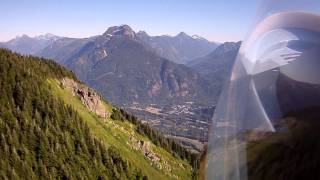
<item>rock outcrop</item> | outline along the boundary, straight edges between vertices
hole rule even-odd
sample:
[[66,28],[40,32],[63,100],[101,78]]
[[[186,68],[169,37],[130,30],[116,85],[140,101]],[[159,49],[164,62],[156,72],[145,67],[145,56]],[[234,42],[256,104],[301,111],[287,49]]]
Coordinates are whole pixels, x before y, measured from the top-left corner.
[[110,116],[110,114],[111,113],[107,112],[106,108],[103,104],[100,96],[93,90],[84,85],[81,84],[73,80],[68,78],[64,78],[61,82],[64,88],[65,88],[71,91],[74,96],[78,96],[81,100],[84,105],[91,111],[95,113],[99,116],[103,118],[106,118]]
[[135,33],[131,28],[130,26],[126,25],[123,25],[119,26],[115,26],[108,28],[106,32],[102,35],[107,36],[124,36],[129,38],[133,38],[135,37]]
[[153,164],[158,164],[156,163],[160,162],[160,158],[152,151],[150,146],[150,142],[141,140],[137,140],[135,137],[131,136],[130,139],[130,140],[133,144],[133,149],[140,150],[142,151],[146,158],[148,158],[152,163]]
[[151,161],[151,165],[155,166],[160,169],[164,169],[167,172],[171,172],[172,170],[171,166],[169,165],[167,161],[161,161],[161,159],[156,153],[152,151],[150,144],[150,142],[142,140],[137,140],[134,136],[130,136],[129,140],[131,141],[133,149],[141,151],[144,155],[145,157]]

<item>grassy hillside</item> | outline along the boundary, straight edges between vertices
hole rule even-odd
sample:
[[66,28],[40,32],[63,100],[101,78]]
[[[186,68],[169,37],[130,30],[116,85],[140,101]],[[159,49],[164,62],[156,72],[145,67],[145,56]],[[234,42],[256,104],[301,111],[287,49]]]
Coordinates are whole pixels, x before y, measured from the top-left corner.
[[[102,102],[105,109],[112,116],[104,118],[89,110],[79,97],[61,84],[61,79],[68,77],[81,85],[71,72],[49,60],[22,56],[0,48],[0,168],[0,179],[132,179],[192,179],[193,169],[190,164],[197,168],[197,157],[169,139],[164,138],[157,132],[140,123],[133,117],[113,107],[105,101]],[[137,142],[149,144],[148,149],[158,159],[154,161],[137,146]]]

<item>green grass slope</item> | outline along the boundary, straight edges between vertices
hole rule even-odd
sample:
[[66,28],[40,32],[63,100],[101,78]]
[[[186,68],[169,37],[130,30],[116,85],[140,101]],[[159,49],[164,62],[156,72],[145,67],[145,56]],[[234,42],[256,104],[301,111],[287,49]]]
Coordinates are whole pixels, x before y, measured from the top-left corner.
[[[123,158],[127,160],[133,164],[145,174],[149,177],[157,177],[157,179],[190,179],[192,170],[190,165],[185,161],[181,160],[180,158],[174,157],[168,152],[162,148],[153,144],[152,143],[151,147],[153,151],[157,152],[157,155],[161,157],[161,169],[156,166],[152,166],[150,161],[145,157],[141,151],[132,148],[132,142],[130,142],[129,137],[133,136],[137,139],[145,141],[150,141],[147,137],[143,136],[136,131],[136,126],[131,123],[127,121],[121,121],[118,119],[112,119],[110,118],[106,119],[98,117],[95,113],[90,112],[77,96],[72,96],[71,92],[61,87],[60,82],[56,79],[51,79],[47,81],[55,95],[62,98],[64,102],[72,106],[86,122],[92,131],[93,134],[104,142],[107,147],[112,146],[121,154]],[[106,109],[109,109],[111,114],[113,108],[107,103],[105,103]],[[171,170],[164,170],[165,163],[169,165]]]
[[[18,55],[7,50],[0,49],[0,168],[0,179],[191,179],[194,175],[193,169],[197,168],[197,156],[190,153],[174,142],[161,136],[157,132],[138,122],[131,116],[113,107],[107,102],[103,101],[104,108],[112,114],[110,118],[102,118],[89,110],[76,95],[61,85],[61,79],[67,77],[73,79],[79,83],[71,72],[51,61],[37,58]],[[132,139],[150,143],[150,149],[160,159],[155,164],[139,149],[135,148],[135,144]]]

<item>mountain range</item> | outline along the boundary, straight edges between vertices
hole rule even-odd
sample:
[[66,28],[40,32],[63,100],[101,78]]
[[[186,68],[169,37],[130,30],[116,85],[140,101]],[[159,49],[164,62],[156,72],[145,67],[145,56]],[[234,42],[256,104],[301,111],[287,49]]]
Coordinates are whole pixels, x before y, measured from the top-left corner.
[[30,37],[26,35],[18,36],[15,38],[9,41],[4,43],[0,43],[0,47],[5,48],[7,48],[19,53],[24,54],[35,54],[39,52],[46,47],[50,45],[54,42],[62,38],[63,37],[56,36],[52,34],[48,33],[48,34],[32,37]]
[[[176,36],[150,36],[144,32],[135,32],[127,25],[109,27],[105,33],[88,38],[71,38],[61,37],[47,38],[46,44],[38,37],[33,38],[19,37],[0,46],[25,54],[30,54],[51,59],[63,65],[74,72],[78,78],[91,86],[112,103],[133,112],[140,118],[146,121],[155,127],[172,136],[181,136],[194,139],[200,139],[207,136],[208,128],[214,108],[222,86],[221,79],[227,77],[232,65],[240,43],[225,43],[217,47],[218,43],[213,43],[197,36],[190,36],[184,33],[180,33]],[[33,44],[38,48],[32,48]]]
[[215,49],[219,44],[215,42],[211,42],[197,35],[190,36],[183,32],[180,33],[175,36],[170,36],[166,35],[160,36],[149,36],[145,31],[141,31],[136,34],[141,40],[152,47],[157,54],[176,63],[181,64],[186,64],[189,60],[197,58],[205,55],[209,53]]

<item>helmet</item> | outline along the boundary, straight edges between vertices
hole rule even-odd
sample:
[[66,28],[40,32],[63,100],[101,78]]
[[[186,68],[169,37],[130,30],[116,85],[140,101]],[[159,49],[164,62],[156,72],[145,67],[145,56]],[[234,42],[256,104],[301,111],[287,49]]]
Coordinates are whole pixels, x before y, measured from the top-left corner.
[[263,2],[253,28],[241,47],[228,82],[223,90],[214,115],[209,139],[206,169],[206,179],[224,179],[228,180],[239,179],[320,179],[320,156],[317,152],[320,148],[320,132],[316,132],[320,125],[320,13],[320,1],[300,0],[275,0]]

